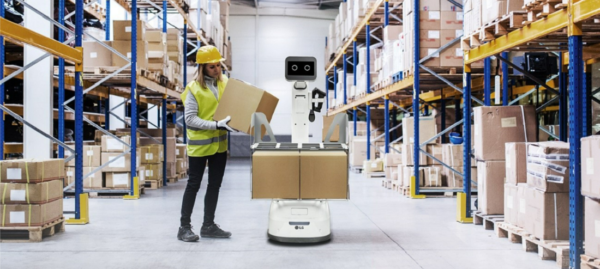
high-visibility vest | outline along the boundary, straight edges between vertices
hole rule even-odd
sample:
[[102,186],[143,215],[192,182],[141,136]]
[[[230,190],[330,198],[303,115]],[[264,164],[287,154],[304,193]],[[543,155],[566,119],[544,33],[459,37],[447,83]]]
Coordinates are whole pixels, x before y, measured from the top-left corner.
[[[209,156],[227,151],[227,130],[200,130],[188,127],[187,130],[187,150],[188,156],[197,157]],[[196,98],[198,106],[198,111],[197,116],[203,120],[214,121],[213,117],[225,88],[228,78],[224,75],[222,75],[222,81],[217,83],[219,94],[219,99],[215,98],[213,92],[208,88],[204,88],[195,80],[187,85],[185,91],[180,95],[184,105],[186,98]]]

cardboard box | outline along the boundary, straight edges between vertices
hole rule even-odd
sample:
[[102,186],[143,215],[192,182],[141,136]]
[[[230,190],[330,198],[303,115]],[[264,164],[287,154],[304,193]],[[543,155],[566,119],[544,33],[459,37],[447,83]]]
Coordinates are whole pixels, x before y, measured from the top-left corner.
[[144,172],[143,174],[145,178],[145,180],[162,180],[163,178],[163,163],[161,162],[162,163],[150,164],[145,164],[144,167]]
[[402,154],[396,153],[386,153],[384,156],[384,166],[387,167],[397,167],[397,166],[402,164]]
[[[83,187],[87,189],[98,189],[103,187],[103,183],[102,170],[98,171],[86,178],[85,176],[95,170],[98,167],[83,167]],[[66,176],[65,175],[66,180],[65,181],[66,185],[70,184],[75,181],[75,167],[67,167],[65,172]]]
[[[112,52],[102,45],[95,41],[83,41],[84,68],[92,68],[100,66],[112,66]],[[113,46],[111,41],[104,41],[104,45],[105,44],[109,46]]]
[[569,144],[564,142],[554,141],[556,142],[549,142],[531,143],[527,145],[527,182],[529,186],[547,192],[569,192]]
[[40,183],[0,183],[0,193],[2,193],[2,199],[0,200],[0,204],[35,204],[44,203],[63,198],[63,184],[62,180],[53,180]]
[[108,172],[106,173],[105,174],[105,187],[110,188],[130,188],[131,174],[128,172]]
[[[138,131],[143,132],[151,137],[162,138],[163,134],[162,135],[163,129],[155,129],[141,128],[137,128]],[[166,137],[168,138],[175,137],[177,136],[177,132],[176,128],[169,128],[169,126],[166,130]],[[132,129],[128,128],[121,128],[116,130],[116,131],[120,133],[124,133],[125,135],[129,135]],[[139,132],[138,135],[139,137]]]
[[168,178],[172,178],[177,177],[177,166],[176,168],[177,163],[175,162],[168,162],[166,163],[167,169],[167,173],[166,177]]
[[[101,160],[100,154],[101,152],[101,146],[83,146],[83,167],[96,167],[100,166]],[[75,158],[72,159],[72,160],[67,163],[66,162],[66,166],[75,166]],[[66,150],[64,152],[65,155],[65,159],[71,156],[72,154],[70,151]]]
[[441,187],[442,185],[442,166],[440,165],[433,165],[435,166],[431,166],[425,167],[423,168],[424,178],[424,186],[427,187]]
[[591,256],[596,257],[600,257],[600,201],[589,199],[591,198],[585,198],[585,212],[584,216],[585,232],[584,231],[585,239],[585,254]]
[[527,211],[524,230],[541,240],[569,240],[569,193],[548,193],[535,189],[531,188],[527,195]]
[[478,184],[477,188],[478,192],[478,208],[483,214],[490,215],[497,214],[499,215],[504,214],[504,196],[505,168],[505,161],[486,161],[486,162],[477,162]]
[[[146,68],[148,62],[147,47],[147,43],[143,41],[138,41],[136,46],[137,46],[136,52],[137,66],[139,68]],[[131,41],[113,41],[113,48],[123,55],[130,59],[132,58]],[[126,60],[117,55],[113,53],[112,56],[112,64],[115,66],[123,66],[129,63],[131,60]]]
[[[131,171],[131,153],[124,154],[126,155],[116,158],[123,153],[106,152],[102,152],[102,164],[108,163],[110,160],[118,158],[106,166],[102,168],[102,172],[127,172]],[[139,167],[141,163],[141,158],[136,158],[137,163],[136,167]],[[136,154],[140,157],[140,150],[138,149]]]
[[178,174],[183,172],[187,172],[188,165],[187,163],[187,159],[177,159],[176,166],[176,171]]
[[[463,66],[463,51],[459,41],[444,50],[440,54],[440,66],[448,67],[449,66]],[[461,29],[459,30],[441,30],[441,47],[451,42],[463,34],[463,30]]]
[[163,145],[159,144],[155,144],[151,145],[148,145],[140,147],[139,147],[141,155],[138,157],[142,159],[140,163],[147,164],[154,164],[159,163],[164,161],[164,154]]
[[187,145],[185,144],[176,144],[176,158],[178,159],[183,158],[187,159]]
[[[412,176],[414,176],[414,166],[403,166],[402,174],[403,182],[403,186],[407,187],[412,186]],[[425,178],[424,167],[420,167],[419,170],[419,185],[423,187],[424,180]]]
[[[335,117],[335,115],[331,115],[333,116],[323,116],[323,123],[322,136],[322,140],[324,143],[327,134],[333,121]],[[330,142],[338,142],[339,140],[339,127],[335,127],[337,128],[334,128],[333,132],[330,138]]]
[[[455,173],[451,170],[443,166],[442,171],[442,179],[445,183],[444,185],[449,187],[458,188],[462,188],[464,184],[463,183],[463,177],[460,175]],[[470,171],[471,175],[471,183],[472,181],[471,188],[476,190],[477,186],[473,183],[478,183],[478,176],[476,167],[472,167]],[[462,174],[464,169],[461,165],[460,167],[451,167]]]
[[589,136],[581,139],[581,194],[588,197],[600,199],[600,136]]
[[27,204],[10,204],[0,207],[0,215],[3,216],[2,222],[4,227],[22,227],[41,226],[43,225],[59,219],[63,216],[63,203],[62,198],[48,203],[31,205]]
[[504,160],[505,156],[505,143],[512,142],[536,142],[536,125],[535,107],[528,105],[526,106],[483,106],[474,108],[474,134],[475,144],[474,153],[477,160]]
[[393,176],[392,174],[398,171],[398,166],[387,166],[383,168],[386,175],[386,179],[393,180]]
[[[411,166],[414,165],[414,144],[402,144],[402,150],[401,150],[403,154],[401,156],[402,164],[407,166]],[[420,166],[427,165],[429,159],[423,152],[419,152],[419,162]]]
[[437,30],[441,29],[441,12],[439,11],[421,11],[419,14],[419,24],[420,30],[428,29]]
[[[448,1],[442,1],[444,0],[440,1],[440,9],[442,12],[447,11],[462,12],[462,9],[456,6],[450,2]],[[462,4],[466,11],[467,10],[465,6],[466,4],[467,6],[467,1],[457,1],[458,3],[462,3]],[[469,10],[470,8],[470,3],[469,5]]]
[[[442,150],[442,145],[440,144],[430,144],[426,146],[426,151],[435,158],[439,160],[439,161],[443,161]],[[440,163],[429,157],[427,157],[427,164],[430,165],[440,165]]]
[[506,179],[506,183],[516,185],[519,183],[527,183],[527,152],[526,154],[527,147],[527,143],[506,143],[505,145]]
[[0,182],[23,183],[34,183],[48,181],[58,179],[62,179],[64,176],[64,159],[58,159],[36,160],[34,159],[20,159],[16,160],[10,160],[0,161],[0,170],[1,168]]
[[518,225],[519,200],[518,193],[518,188],[516,184],[508,184],[508,183],[504,185],[504,221],[510,224],[514,225]]
[[[366,137],[354,137],[350,144],[350,165],[355,166],[362,166],[364,161],[367,159],[367,142]],[[375,147],[371,145],[370,150],[370,158],[373,159],[375,158]]]
[[101,151],[104,152],[123,152],[129,150],[129,146],[125,145],[126,144],[131,144],[131,138],[130,136],[126,136],[120,137],[120,138],[122,142],[118,141],[118,140],[111,137],[112,136],[103,135],[101,139]]
[[144,39],[148,42],[151,43],[159,43],[164,44],[166,41],[166,35],[163,34],[162,29],[148,29],[146,32]]
[[[113,32],[114,30],[113,39],[116,41],[131,41],[132,39],[131,37],[132,33],[131,20],[116,20],[112,22],[113,24]],[[143,40],[146,32],[144,25],[145,22],[138,20],[136,24],[137,28],[137,32],[136,38],[138,41]]]
[[439,48],[441,45],[440,37],[441,39],[441,34],[440,30],[420,30],[419,39],[419,44],[421,48]]
[[213,118],[215,120],[221,120],[231,115],[230,127],[244,133],[252,135],[251,128],[251,120],[253,113],[258,112],[264,113],[268,121],[270,122],[278,102],[278,98],[263,90],[242,81],[234,79],[229,79],[226,87]]
[[363,163],[363,169],[365,173],[378,172],[382,172],[384,171],[383,160],[378,158],[378,159],[365,160]]
[[462,30],[463,28],[463,13],[461,12],[447,11],[441,11],[441,22],[440,29],[444,30],[445,29],[451,29]]
[[297,151],[257,151],[252,156],[252,199],[296,199],[300,198],[300,174],[292,171],[300,171],[300,161],[299,163],[300,153]]
[[388,25],[383,28],[383,38],[384,44],[390,41],[398,40],[400,33],[402,33],[403,29],[403,25]]
[[[435,11],[439,11],[441,7],[440,4],[440,0],[423,0],[419,1],[419,10],[424,11],[432,10]],[[405,0],[403,3],[403,7],[406,11],[404,12],[410,13],[414,11],[414,4],[413,0]]]
[[[461,144],[457,145],[453,144],[442,144],[442,161],[448,165],[452,167],[462,167],[463,165],[463,145]],[[472,162],[472,166],[476,166],[476,162]]]
[[348,199],[348,162],[346,153],[341,151],[302,151],[300,154],[300,199]]
[[527,198],[534,190],[533,188],[529,188],[526,183],[520,183],[518,184],[517,185],[518,191],[517,195],[518,199],[518,211],[517,216],[518,214],[517,222],[516,226],[523,228],[525,227],[525,223],[527,218]]
[[[421,144],[427,140],[431,138],[437,134],[436,126],[434,117],[425,117],[421,116],[419,119],[419,144]],[[403,143],[406,144],[414,144],[414,117],[408,117],[403,119],[402,131],[404,136]],[[428,144],[435,144],[436,142],[435,139]]]
[[[171,137],[167,138],[167,146],[165,150],[166,150],[167,155],[166,162],[168,162],[172,163],[176,162],[176,138],[174,137]],[[162,145],[162,137],[158,138],[155,137],[154,139],[146,137],[141,137],[140,140],[140,145],[143,146],[150,145],[154,145],[158,144]]]

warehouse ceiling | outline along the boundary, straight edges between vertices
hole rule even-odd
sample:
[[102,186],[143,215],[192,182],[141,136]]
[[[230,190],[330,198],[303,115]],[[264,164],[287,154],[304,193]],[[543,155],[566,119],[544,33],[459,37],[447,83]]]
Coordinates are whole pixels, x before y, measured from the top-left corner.
[[239,5],[248,7],[269,8],[295,8],[299,9],[320,10],[330,10],[339,8],[339,4],[344,1],[338,0],[231,0],[232,5]]

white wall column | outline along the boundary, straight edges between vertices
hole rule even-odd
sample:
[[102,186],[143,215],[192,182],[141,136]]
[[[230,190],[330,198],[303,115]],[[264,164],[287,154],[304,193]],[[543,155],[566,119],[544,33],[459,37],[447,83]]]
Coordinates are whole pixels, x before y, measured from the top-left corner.
[[[53,136],[53,85],[52,81],[53,63],[53,57],[50,56],[31,67],[24,72],[24,89],[23,93],[24,99],[24,119],[38,128],[42,131]],[[23,132],[24,150],[23,152],[24,158],[30,158],[45,159],[53,157],[52,150],[52,141],[38,133],[34,130],[25,126]],[[24,17],[24,27],[36,32],[47,37],[53,37],[53,27],[51,23],[27,8],[25,8]],[[54,0],[28,0],[25,2],[34,7],[49,17],[54,17]],[[29,45],[25,45],[24,50],[24,66],[47,53],[44,51]]]

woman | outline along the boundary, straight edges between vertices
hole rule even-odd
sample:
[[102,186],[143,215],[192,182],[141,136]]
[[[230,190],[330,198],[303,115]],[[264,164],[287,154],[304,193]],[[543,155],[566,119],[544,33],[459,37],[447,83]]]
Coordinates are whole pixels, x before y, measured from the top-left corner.
[[227,131],[235,131],[226,124],[231,120],[229,116],[219,121],[212,121],[213,117],[228,80],[227,76],[221,75],[221,55],[214,46],[204,46],[197,51],[196,62],[199,64],[195,80],[189,83],[181,96],[185,109],[185,121],[187,125],[187,136],[188,140],[187,149],[189,160],[189,179],[184,193],[180,219],[181,225],[178,232],[177,239],[187,242],[194,242],[200,239],[192,230],[191,217],[197,194],[207,163],[209,167],[208,176],[208,185],[205,197],[204,220],[200,233],[201,237],[220,238],[229,238],[231,233],[223,230],[214,222],[214,218],[221,184],[225,169],[227,158]]

